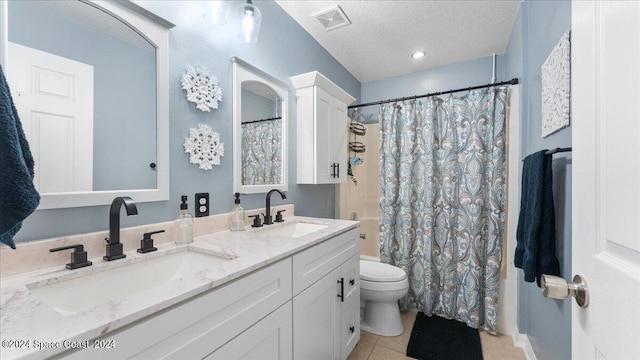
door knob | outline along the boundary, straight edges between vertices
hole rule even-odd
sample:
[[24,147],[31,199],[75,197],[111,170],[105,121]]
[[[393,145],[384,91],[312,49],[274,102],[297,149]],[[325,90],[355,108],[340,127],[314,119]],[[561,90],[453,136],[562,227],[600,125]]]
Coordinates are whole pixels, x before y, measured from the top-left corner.
[[563,299],[569,296],[573,296],[580,307],[587,307],[589,303],[588,290],[585,279],[579,275],[575,275],[572,282],[570,283],[559,277],[548,275],[542,275],[541,280],[541,289],[545,297],[560,299]]

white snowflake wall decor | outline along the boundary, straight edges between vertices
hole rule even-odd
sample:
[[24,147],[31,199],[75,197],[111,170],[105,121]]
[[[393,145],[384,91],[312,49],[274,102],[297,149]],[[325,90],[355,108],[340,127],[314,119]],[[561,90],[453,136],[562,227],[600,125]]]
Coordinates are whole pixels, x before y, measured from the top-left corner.
[[541,67],[542,97],[542,119],[541,132],[543,138],[548,136],[570,125],[570,33],[568,30],[561,38]]
[[220,141],[220,135],[212,130],[212,128],[204,124],[200,124],[197,129],[192,127],[189,132],[189,137],[185,138],[184,146],[185,152],[189,154],[189,161],[193,164],[199,164],[199,169],[206,170],[211,170],[213,165],[220,165],[220,157],[224,155],[224,145]]
[[182,76],[181,81],[182,88],[186,91],[187,100],[196,104],[196,108],[204,112],[204,111],[209,112],[210,108],[217,109],[218,107],[218,103],[222,97],[222,93],[221,89],[218,85],[218,79],[209,73],[205,67],[197,64],[194,66],[187,66],[186,73]]

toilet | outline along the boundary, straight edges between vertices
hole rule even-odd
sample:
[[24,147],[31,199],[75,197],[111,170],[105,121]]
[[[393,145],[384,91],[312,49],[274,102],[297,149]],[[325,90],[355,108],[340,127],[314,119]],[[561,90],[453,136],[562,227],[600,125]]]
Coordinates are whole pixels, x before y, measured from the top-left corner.
[[361,329],[374,334],[385,336],[397,336],[403,334],[403,328],[398,304],[398,300],[405,296],[408,290],[409,286],[406,274],[403,270],[394,266],[376,261],[360,259]]

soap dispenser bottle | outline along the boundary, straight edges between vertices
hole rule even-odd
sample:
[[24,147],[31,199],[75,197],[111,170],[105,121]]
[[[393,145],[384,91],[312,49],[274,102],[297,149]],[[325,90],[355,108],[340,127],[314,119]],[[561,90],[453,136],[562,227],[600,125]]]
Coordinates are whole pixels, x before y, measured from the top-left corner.
[[192,215],[188,213],[187,196],[183,194],[181,198],[182,202],[180,206],[181,212],[174,222],[175,230],[175,244],[187,244],[193,242],[194,234],[194,220]]
[[230,231],[245,231],[245,213],[244,209],[240,206],[240,193],[235,193],[235,205],[230,218]]

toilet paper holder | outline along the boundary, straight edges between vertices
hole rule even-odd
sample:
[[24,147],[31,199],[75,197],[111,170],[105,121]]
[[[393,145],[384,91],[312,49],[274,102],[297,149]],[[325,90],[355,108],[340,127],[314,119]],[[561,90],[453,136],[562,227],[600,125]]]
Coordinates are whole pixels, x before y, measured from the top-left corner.
[[588,290],[585,279],[580,275],[575,275],[572,282],[570,283],[560,277],[549,275],[542,275],[541,280],[541,290],[544,296],[549,298],[562,299],[566,298],[569,296],[573,296],[580,307],[587,307],[589,303]]

